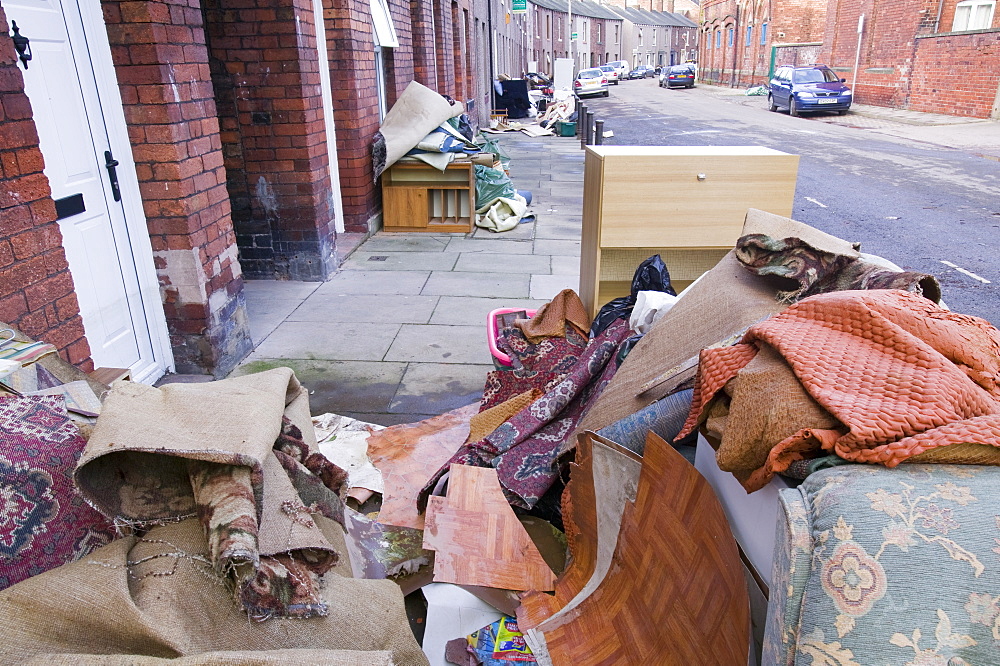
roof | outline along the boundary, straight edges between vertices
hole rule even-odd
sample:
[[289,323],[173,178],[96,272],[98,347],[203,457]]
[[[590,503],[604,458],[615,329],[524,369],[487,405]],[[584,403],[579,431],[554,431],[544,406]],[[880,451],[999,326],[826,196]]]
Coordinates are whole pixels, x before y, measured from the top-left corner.
[[[660,12],[634,8],[625,8],[603,4],[590,0],[572,0],[571,10],[573,15],[615,20],[627,20],[638,25],[666,26],[690,28],[698,28],[697,23],[679,13]],[[570,8],[568,0],[528,0],[533,4],[547,9],[567,14]]]
[[614,7],[608,7],[608,9],[634,24],[643,25],[697,28],[698,24],[684,16],[677,13],[652,11],[643,9]]
[[[582,16],[614,20],[621,20],[622,18],[613,12],[611,7],[589,0],[572,0],[572,14]],[[567,14],[569,9],[567,0],[530,0],[531,3],[540,7]]]

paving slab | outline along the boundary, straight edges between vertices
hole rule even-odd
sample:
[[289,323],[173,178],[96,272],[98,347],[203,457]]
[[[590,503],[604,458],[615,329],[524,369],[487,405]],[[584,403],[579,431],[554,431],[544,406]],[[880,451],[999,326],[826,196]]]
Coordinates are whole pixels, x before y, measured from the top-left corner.
[[533,299],[550,300],[564,289],[572,289],[579,292],[579,274],[572,275],[533,275],[531,279],[530,296]]
[[492,273],[470,272],[434,272],[428,279],[421,293],[425,295],[456,296],[472,296],[494,298],[528,298],[530,277],[526,274],[511,274],[497,275]]
[[263,280],[245,280],[244,285],[244,293],[246,300],[251,339],[254,345],[261,343],[275,328],[298,308],[306,298],[318,289],[322,283],[314,282]]
[[557,240],[541,238],[536,238],[533,244],[535,254],[546,254],[556,256],[569,256],[579,258],[581,251],[581,243],[577,240]]
[[580,256],[551,256],[552,275],[570,275],[579,277],[580,271]]
[[247,362],[269,359],[344,360],[378,361],[383,359],[402,325],[397,323],[374,325],[370,323],[325,323],[285,321],[248,357]]
[[542,300],[515,298],[483,298],[460,296],[441,296],[429,323],[444,325],[461,325],[480,326],[482,330],[482,338],[486,340],[486,318],[489,312],[501,308],[537,309],[547,301]]
[[454,272],[477,272],[546,274],[551,273],[551,264],[549,255],[530,254],[513,257],[507,254],[477,253],[461,254],[454,268]]
[[540,225],[535,239],[566,240],[580,241],[582,234],[582,223],[570,222],[557,222]]
[[514,254],[533,254],[533,242],[529,240],[513,240],[502,239],[494,234],[491,236],[482,236],[470,238],[455,238],[450,241],[448,247],[448,252],[469,253]]
[[448,247],[451,237],[426,234],[404,234],[384,232],[379,232],[364,243],[361,249],[365,252],[373,253],[384,252],[442,252]]
[[363,244],[343,265],[343,270],[387,271],[410,270],[414,271],[435,270],[451,270],[458,258],[457,254],[443,251],[433,252],[412,251],[406,252],[368,251]]
[[328,294],[316,296],[287,317],[287,321],[318,322],[364,322],[377,324],[390,323],[428,323],[437,305],[439,296],[405,295],[357,295]]
[[406,363],[350,361],[333,361],[289,359],[279,360],[270,359],[254,361],[241,366],[234,371],[233,376],[245,375],[278,367],[288,367],[294,370],[299,381],[309,390],[310,412],[315,415],[331,412],[341,414],[348,411],[387,412],[406,371]]
[[487,345],[483,326],[460,326],[403,324],[384,357],[385,361],[398,361],[428,363],[467,364],[480,364],[493,363]]
[[431,271],[373,271],[351,270],[339,272],[327,282],[319,286],[313,293],[313,297],[321,297],[333,294],[419,294],[427,282]]
[[465,365],[430,363],[409,363],[399,388],[389,407],[391,413],[425,413],[438,414],[474,403],[479,402],[482,396],[487,373],[495,369],[493,365]]

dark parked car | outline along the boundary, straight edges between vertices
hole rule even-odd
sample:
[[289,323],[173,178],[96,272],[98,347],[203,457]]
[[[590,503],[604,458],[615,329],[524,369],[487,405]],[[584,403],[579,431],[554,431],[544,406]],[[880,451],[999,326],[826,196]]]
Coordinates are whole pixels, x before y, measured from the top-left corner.
[[845,84],[845,79],[839,78],[833,70],[823,65],[812,65],[799,67],[785,66],[779,67],[770,81],[768,98],[769,110],[776,111],[780,108],[787,108],[792,117],[804,112],[827,111],[837,112],[842,115],[849,110],[853,99],[852,91]]
[[690,88],[694,87],[695,79],[694,69],[689,65],[676,65],[664,69],[660,75],[659,80],[660,87],[672,88],[675,87],[685,87]]
[[643,65],[639,65],[629,73],[628,78],[631,79],[638,79],[651,77],[655,76],[655,71],[653,67]]

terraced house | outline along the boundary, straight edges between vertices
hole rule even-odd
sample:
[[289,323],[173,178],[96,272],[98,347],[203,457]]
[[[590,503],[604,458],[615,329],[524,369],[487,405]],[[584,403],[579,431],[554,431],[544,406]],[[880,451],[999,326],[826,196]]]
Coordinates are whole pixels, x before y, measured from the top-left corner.
[[981,118],[1000,118],[1000,21],[995,0],[922,0],[906,3],[879,0],[701,0],[700,78],[706,82],[743,87],[767,82],[776,65],[823,63],[833,68],[855,88],[854,98],[857,103]]
[[129,368],[135,380],[151,381],[169,370],[223,376],[251,350],[242,284],[245,277],[323,281],[337,268],[338,241],[348,233],[367,234],[379,225],[381,200],[372,173],[370,145],[383,113],[412,79],[463,102],[475,123],[489,113],[489,66],[506,53],[511,67],[520,67],[524,56],[518,23],[502,5],[464,0],[111,0],[103,2],[2,0],[0,4],[0,287],[0,320],[56,345],[66,359],[86,370],[96,366]]

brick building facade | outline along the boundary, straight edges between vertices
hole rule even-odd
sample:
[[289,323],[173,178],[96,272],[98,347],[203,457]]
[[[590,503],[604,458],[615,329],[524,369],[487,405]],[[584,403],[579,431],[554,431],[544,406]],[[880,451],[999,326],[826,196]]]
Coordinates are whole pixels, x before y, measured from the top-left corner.
[[702,0],[699,77],[704,82],[741,87],[764,83],[775,65],[814,62],[825,33],[827,0],[781,0],[777,2],[766,2],[762,0]]
[[[413,79],[464,102],[476,124],[490,109],[488,45],[507,44],[508,62],[523,63],[523,17],[513,22],[487,3],[470,0],[389,0],[383,5],[394,29],[391,44],[374,42],[372,10],[384,0],[104,0],[99,6],[70,0],[46,16],[25,0],[0,0],[0,6],[28,39],[49,34],[49,26],[65,25],[60,62],[39,50],[27,69],[17,59],[6,20],[0,27],[0,218],[0,319],[57,346],[64,358],[86,370],[98,365],[130,367],[139,381],[151,381],[168,370],[224,376],[252,349],[243,292],[243,277],[324,280],[335,271],[338,232],[370,233],[379,224],[381,201],[373,176],[370,147],[384,111]],[[83,71],[78,115],[67,108],[49,109],[43,89],[68,70]],[[60,145],[61,113],[85,117],[94,138],[89,153]],[[60,165],[75,160],[88,175],[92,190],[74,192]],[[111,265],[124,298],[116,307],[100,279]],[[102,220],[102,234],[89,238],[73,225],[82,216]],[[125,345],[116,331],[124,326],[130,337]]]
[[[851,83],[856,79],[855,98],[857,102],[912,110],[982,118],[1000,118],[1000,12],[995,11],[995,2],[979,0],[922,0],[918,2],[898,3],[881,0],[830,0],[822,59]],[[857,28],[861,14],[865,17],[859,43]],[[969,14],[970,9],[980,9],[980,14]]]
[[[573,58],[576,70],[593,67],[622,58],[622,19],[607,6],[587,0],[575,0],[571,5],[565,0],[530,0],[529,7],[530,58],[536,61],[542,72],[553,74],[552,62],[557,58]],[[570,45],[570,31],[577,33],[577,39]]]
[[[702,0],[699,78],[705,82],[741,87],[765,83],[776,65],[825,63],[855,87],[854,100],[859,103],[980,118],[1000,118],[1000,17],[995,0],[918,0],[910,3],[887,0],[781,0],[773,3],[760,0]],[[861,38],[857,29],[863,15]]]

